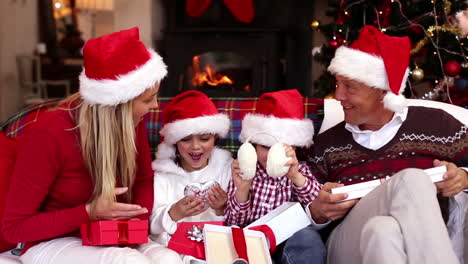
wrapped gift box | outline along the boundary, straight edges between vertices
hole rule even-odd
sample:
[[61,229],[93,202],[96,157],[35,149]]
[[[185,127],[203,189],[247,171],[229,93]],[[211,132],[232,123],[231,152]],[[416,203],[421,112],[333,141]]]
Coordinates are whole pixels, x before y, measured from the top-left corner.
[[92,246],[97,245],[114,245],[137,244],[148,243],[148,220],[129,220],[127,221],[99,221],[81,225],[80,231],[83,245],[88,245]]
[[170,239],[167,247],[181,254],[188,255],[192,256],[199,259],[205,260],[205,250],[203,241],[197,241],[189,239],[188,231],[192,229],[193,226],[204,228],[205,224],[218,225],[222,226],[225,223],[220,221],[221,222],[181,222],[177,224],[177,230]]
[[264,225],[268,226],[274,234],[275,246],[278,245],[286,240],[290,237],[296,232],[306,227],[312,223],[309,218],[306,214],[300,203],[296,202],[285,202],[280,206],[275,209],[257,220],[246,227],[245,229],[248,229]]
[[[203,232],[204,232],[205,244],[206,260],[208,264],[232,264],[234,260],[238,259],[239,255],[235,248],[233,240],[231,227],[211,225],[205,225]],[[244,229],[245,241],[249,260],[248,264],[270,264],[272,263],[265,236],[261,232]]]
[[[342,201],[354,199],[361,198],[368,194],[378,186],[383,183],[389,179],[389,178],[385,178],[368,181],[350,185],[334,188],[331,191],[332,194],[347,193],[348,197]],[[440,166],[438,167],[430,168],[423,171],[431,178],[432,182],[439,182],[444,180],[443,176],[447,171],[445,166]]]

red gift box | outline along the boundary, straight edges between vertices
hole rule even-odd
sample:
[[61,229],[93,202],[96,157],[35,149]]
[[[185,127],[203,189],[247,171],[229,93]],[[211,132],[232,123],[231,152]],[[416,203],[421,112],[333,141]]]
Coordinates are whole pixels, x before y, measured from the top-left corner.
[[137,244],[148,243],[148,220],[130,220],[128,221],[99,221],[86,224],[82,224],[80,229],[82,240],[82,244],[91,246],[100,245],[114,245]]
[[203,227],[205,224],[218,225],[223,226],[225,222],[219,221],[213,221],[209,222],[181,222],[177,224],[177,229],[171,238],[169,242],[167,247],[179,253],[180,254],[189,255],[199,259],[205,260],[205,252],[204,243],[195,241],[188,238],[188,231],[192,229],[193,226],[199,226]]

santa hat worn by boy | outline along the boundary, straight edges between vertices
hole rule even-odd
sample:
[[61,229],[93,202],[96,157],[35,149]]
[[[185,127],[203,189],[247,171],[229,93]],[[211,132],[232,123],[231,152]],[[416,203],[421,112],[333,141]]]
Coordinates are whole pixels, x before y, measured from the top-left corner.
[[270,147],[278,141],[292,146],[305,147],[311,146],[313,142],[312,138],[314,134],[314,129],[312,120],[304,118],[304,111],[303,98],[295,88],[291,90],[285,90],[274,92],[265,93],[258,99],[255,112],[247,114],[242,121],[242,127],[239,139],[244,144],[248,138],[250,142]]
[[402,112],[407,104],[406,99],[400,94],[404,91],[409,71],[409,62],[411,46],[410,41],[408,37],[392,37],[386,35],[373,26],[368,25],[363,27],[357,39],[348,47],[342,46],[337,49],[334,57],[328,69],[331,73],[341,75],[350,79],[358,81],[372,87],[388,91],[384,98],[384,107],[395,112]]
[[156,155],[157,159],[161,159],[174,158],[176,149],[174,145],[179,141],[185,137],[196,134],[215,134],[223,138],[227,135],[230,125],[230,121],[227,115],[219,112],[213,102],[209,99],[207,95],[201,92],[194,90],[190,90],[180,94],[173,98],[163,110],[163,126],[159,133],[164,138],[162,143],[158,145],[158,150]]
[[167,67],[160,56],[153,49],[147,49],[143,43],[139,39],[139,29],[135,27],[130,29],[117,32],[88,40],[83,49],[84,68],[80,76],[80,94],[85,101],[91,104],[107,105],[111,106],[125,103],[137,97],[146,90],[153,87],[157,83],[161,81],[167,74]]

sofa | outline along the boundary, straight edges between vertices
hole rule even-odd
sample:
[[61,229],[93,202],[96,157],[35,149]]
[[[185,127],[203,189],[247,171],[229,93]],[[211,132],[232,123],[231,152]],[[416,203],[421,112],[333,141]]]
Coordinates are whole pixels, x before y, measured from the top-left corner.
[[[238,140],[241,128],[241,121],[244,115],[255,110],[256,104],[258,98],[211,98],[220,112],[226,113],[231,120],[231,127],[226,138],[220,140],[218,144],[223,148],[232,152],[235,157],[237,150],[241,144]],[[23,109],[15,114],[0,125],[0,129],[7,137],[21,141],[21,137],[26,133],[28,133],[35,122],[41,118],[42,114],[58,104],[59,100],[52,100]],[[169,102],[171,98],[159,98],[159,108],[153,110],[144,117],[144,121],[146,124],[149,142],[153,158],[158,144],[160,141],[159,131],[161,127],[162,117],[162,110]],[[314,121],[314,128],[317,132],[323,119],[323,108],[324,100],[320,98],[304,98],[304,107],[305,115]],[[0,263],[8,263],[15,264],[20,263],[17,256],[13,256],[9,250],[0,254]],[[5,200],[6,192],[3,195],[0,191],[0,203]],[[0,217],[2,216],[1,209],[4,206],[0,206]],[[0,243],[2,242],[1,235],[0,236]]]
[[[226,139],[220,140],[219,145],[224,148],[232,152],[234,156],[240,145],[238,138],[241,127],[241,121],[245,114],[253,112],[256,106],[257,98],[211,98],[220,112],[227,113],[231,120],[231,128]],[[344,116],[340,103],[333,99],[309,98],[304,98],[304,105],[305,115],[313,121],[316,135],[332,127],[342,121]],[[34,122],[40,119],[42,113],[47,110],[56,105],[58,101],[50,101],[27,108],[20,111],[0,125],[0,130],[4,132],[9,138],[16,138],[20,137],[29,131]],[[449,231],[453,243],[459,257],[463,259],[463,238],[464,216],[468,206],[468,195],[463,193],[456,198],[459,204],[465,205],[452,215],[450,219],[453,227]],[[152,153],[154,154],[160,139],[158,132],[161,127],[161,110],[169,103],[170,98],[159,98],[160,105],[158,109],[154,109],[143,118],[148,131],[148,137]],[[468,110],[460,107],[438,102],[424,100],[410,99],[409,104],[443,109],[468,126]],[[20,263],[17,257],[8,251],[0,254],[0,263]]]

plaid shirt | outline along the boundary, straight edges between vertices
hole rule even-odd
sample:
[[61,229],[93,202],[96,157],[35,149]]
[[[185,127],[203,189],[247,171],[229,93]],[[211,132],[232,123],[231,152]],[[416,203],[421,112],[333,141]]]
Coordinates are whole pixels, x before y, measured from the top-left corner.
[[243,203],[238,202],[235,197],[236,187],[231,179],[228,189],[228,202],[225,211],[226,222],[228,226],[235,225],[240,227],[244,227],[270,212],[285,202],[292,201],[298,201],[304,206],[316,198],[322,186],[312,174],[307,165],[301,162],[299,165],[298,171],[307,178],[303,187],[296,187],[289,178],[285,177],[275,178],[269,177],[266,171],[257,162],[256,174],[250,188],[250,198],[247,202]]

